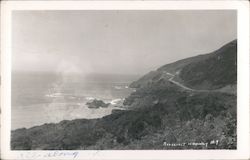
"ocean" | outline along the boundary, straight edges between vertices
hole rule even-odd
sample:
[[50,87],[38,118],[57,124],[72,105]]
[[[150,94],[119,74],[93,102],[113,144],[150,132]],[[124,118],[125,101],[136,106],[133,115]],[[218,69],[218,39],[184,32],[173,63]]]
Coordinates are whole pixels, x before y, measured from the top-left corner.
[[[106,74],[90,74],[86,75],[76,74],[64,74],[45,72],[12,72],[11,102],[11,128],[12,130],[20,128],[27,128],[48,123],[56,123],[65,120],[79,119],[82,118],[88,119],[99,118],[111,114],[113,109],[125,109],[122,105],[124,99],[136,90],[128,87],[131,82],[136,80],[140,77],[137,75],[128,75]],[[94,100],[97,99],[110,104],[107,108],[87,108],[89,107],[85,104]]]

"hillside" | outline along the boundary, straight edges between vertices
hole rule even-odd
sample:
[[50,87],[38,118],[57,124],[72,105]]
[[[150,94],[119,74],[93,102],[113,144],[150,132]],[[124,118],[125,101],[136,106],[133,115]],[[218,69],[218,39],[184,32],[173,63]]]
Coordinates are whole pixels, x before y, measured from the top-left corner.
[[165,73],[169,73],[174,75],[174,79],[179,82],[185,84],[185,86],[195,89],[204,89],[208,90],[219,89],[225,87],[229,85],[236,85],[237,76],[235,76],[237,71],[237,41],[235,40],[225,45],[219,49],[211,53],[197,56],[185,59],[169,64],[165,65],[161,67],[155,71],[152,71],[130,85],[130,87],[135,88],[139,88],[151,83],[157,82]]
[[125,99],[124,104],[130,109],[117,112],[99,119],[80,119],[69,121],[63,121],[57,124],[46,124],[26,129],[25,128],[12,131],[11,136],[11,148],[14,150],[21,150],[40,149],[44,150],[63,149],[82,149],[91,150],[96,149],[100,150],[105,149],[236,149],[237,142],[236,125],[236,110],[237,99],[236,94],[220,89],[230,86],[236,86],[237,75],[235,67],[236,57],[236,41],[233,41],[215,52],[208,54],[190,58],[166,65],[146,75],[139,80],[130,85],[138,89]]
[[235,40],[219,49],[213,53],[211,57],[205,60],[196,62],[197,63],[191,63],[186,66],[181,70],[180,77],[185,83],[188,86],[199,89],[216,89],[224,87],[228,85],[232,85],[236,84],[237,78],[237,65],[237,41]]

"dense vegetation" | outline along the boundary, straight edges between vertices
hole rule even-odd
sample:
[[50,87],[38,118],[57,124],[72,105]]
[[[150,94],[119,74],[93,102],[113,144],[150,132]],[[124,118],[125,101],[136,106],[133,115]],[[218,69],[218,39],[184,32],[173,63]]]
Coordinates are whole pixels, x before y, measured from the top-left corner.
[[232,41],[232,42],[224,46],[215,52],[211,54],[211,57],[205,60],[199,61],[198,62],[189,64],[182,69],[181,72],[180,77],[185,83],[187,85],[194,88],[201,89],[215,89],[223,87],[227,85],[232,85],[236,84],[237,76],[237,45],[236,41]]
[[[228,85],[236,85],[236,75],[235,64],[236,58],[235,51],[236,41],[213,53],[183,60],[162,67],[157,70],[150,73],[131,85],[138,89],[125,99],[124,105],[128,106],[128,110],[116,111],[112,114],[99,119],[85,120],[87,119],[80,119],[69,121],[63,121],[57,124],[46,124],[26,129],[25,128],[12,131],[11,148],[15,150],[24,149],[28,150],[31,149],[91,149],[235,149],[237,144],[236,123],[236,95],[215,90],[204,92],[197,92],[184,89],[170,82],[168,78],[164,78],[163,73],[166,71],[173,73],[180,71],[179,77],[180,81],[192,87],[203,88],[206,86],[210,89],[221,87],[222,88]],[[189,74],[195,76],[190,78]]]

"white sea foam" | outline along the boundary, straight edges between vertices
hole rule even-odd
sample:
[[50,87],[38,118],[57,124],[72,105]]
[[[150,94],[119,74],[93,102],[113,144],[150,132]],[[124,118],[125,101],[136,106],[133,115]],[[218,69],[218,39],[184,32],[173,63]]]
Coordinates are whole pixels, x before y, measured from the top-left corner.
[[115,89],[122,89],[122,87],[120,86],[114,86]]
[[113,101],[112,99],[110,103],[113,105],[115,105],[122,101],[122,99],[114,99]]
[[93,100],[96,98],[92,97],[86,97],[86,100],[90,100],[88,101]]
[[62,97],[63,96],[62,93],[54,93],[50,94],[47,94],[46,97],[50,97],[55,98]]

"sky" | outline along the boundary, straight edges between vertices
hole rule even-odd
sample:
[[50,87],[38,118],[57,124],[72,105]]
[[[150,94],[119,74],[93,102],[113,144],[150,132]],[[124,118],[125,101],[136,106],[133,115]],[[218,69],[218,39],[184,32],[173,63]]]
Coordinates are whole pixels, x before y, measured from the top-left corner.
[[237,22],[236,11],[227,10],[195,10],[184,11],[178,10],[166,11],[118,11],[114,10],[106,11],[69,11],[14,11],[12,19],[12,71],[49,71],[67,73],[72,73],[87,74],[91,73],[126,74],[138,74],[142,75],[163,65],[185,58],[201,54],[209,53],[219,48],[223,45],[237,38]]

